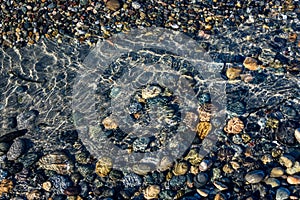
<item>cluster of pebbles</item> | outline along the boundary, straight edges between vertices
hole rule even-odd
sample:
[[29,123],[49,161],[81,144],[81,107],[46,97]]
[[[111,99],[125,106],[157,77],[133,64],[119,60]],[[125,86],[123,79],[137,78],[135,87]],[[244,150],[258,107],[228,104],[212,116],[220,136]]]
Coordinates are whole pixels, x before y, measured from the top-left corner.
[[[0,52],[0,199],[54,199],[193,199],[300,199],[300,91],[299,87],[300,55],[300,14],[299,1],[220,1],[216,0],[201,2],[195,0],[187,1],[123,1],[119,0],[89,1],[60,1],[43,0],[39,1],[1,1],[0,24],[0,42],[3,47]],[[199,110],[199,123],[195,128],[196,136],[190,147],[181,158],[175,161],[166,156],[160,162],[157,170],[150,172],[146,166],[138,166],[131,172],[114,169],[112,159],[108,157],[97,158],[92,155],[78,137],[72,113],[72,87],[77,71],[94,43],[119,32],[126,32],[133,28],[149,27],[159,26],[180,31],[192,37],[205,49],[215,62],[224,64],[221,74],[226,84],[227,101],[226,110],[227,118],[213,151],[202,157],[199,151],[202,142],[212,129],[211,114],[214,109],[208,100],[200,103]],[[104,128],[113,130],[117,128],[117,124],[106,117],[101,123]],[[157,96],[156,92],[149,96],[142,90],[140,95],[145,99],[151,99]],[[127,146],[137,145],[131,149],[140,149],[140,144],[133,142]],[[139,112],[132,112],[134,118],[139,118]]]

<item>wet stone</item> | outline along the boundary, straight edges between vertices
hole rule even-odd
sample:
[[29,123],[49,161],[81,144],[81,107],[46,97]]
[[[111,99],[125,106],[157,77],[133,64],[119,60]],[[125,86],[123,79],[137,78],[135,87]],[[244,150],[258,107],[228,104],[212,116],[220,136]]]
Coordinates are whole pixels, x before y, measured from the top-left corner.
[[208,182],[209,178],[207,174],[205,173],[201,173],[203,172],[199,173],[194,177],[194,186],[197,188],[199,188],[203,186]]
[[188,169],[188,164],[185,162],[178,162],[180,163],[176,163],[173,170],[173,173],[175,176],[182,175],[186,174],[189,168]]
[[145,189],[144,194],[145,199],[153,199],[157,198],[160,192],[160,187],[157,185],[151,185],[149,186]]
[[284,174],[284,170],[280,167],[276,167],[272,169],[270,173],[270,177],[280,177]]
[[96,174],[100,176],[100,177],[104,177],[108,175],[111,170],[113,165],[112,160],[111,158],[107,157],[103,157],[101,158],[100,158],[96,164],[96,166],[95,170]]
[[296,175],[292,175],[294,176],[288,176],[287,178],[287,182],[292,185],[296,185],[300,184],[300,176]]
[[258,183],[262,181],[265,175],[263,171],[261,170],[256,170],[252,171],[246,174],[245,176],[245,180],[249,183],[253,184]]
[[4,193],[9,193],[11,192],[13,188],[13,184],[12,180],[4,179],[0,182],[0,195],[2,195]]
[[73,169],[73,164],[69,157],[62,151],[57,151],[52,153],[51,153],[44,156],[38,161],[38,165],[42,168],[47,170],[51,170],[56,172],[59,174],[70,174]]
[[24,140],[20,139],[16,139],[13,143],[9,149],[7,153],[7,156],[8,160],[15,160],[23,154],[26,150],[26,144]]
[[277,189],[276,194],[276,200],[282,200],[289,199],[290,193],[290,192],[287,188],[281,187]]
[[275,178],[268,178],[265,182],[266,184],[271,186],[272,188],[280,186],[280,184],[281,184],[279,180]]
[[284,166],[288,168],[290,168],[294,165],[295,159],[294,157],[290,155],[285,154],[283,155],[279,158],[279,163]]

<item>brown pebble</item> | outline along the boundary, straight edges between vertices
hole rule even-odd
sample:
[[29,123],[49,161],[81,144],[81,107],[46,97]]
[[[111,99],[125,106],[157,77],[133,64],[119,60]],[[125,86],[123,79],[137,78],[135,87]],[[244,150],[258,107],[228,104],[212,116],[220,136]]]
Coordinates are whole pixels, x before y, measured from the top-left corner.
[[110,10],[115,11],[119,10],[121,6],[119,0],[108,0],[106,3],[106,7]]
[[284,174],[284,170],[280,167],[276,167],[271,170],[270,177],[280,177]]
[[243,64],[247,69],[252,70],[257,70],[259,67],[257,63],[257,60],[253,58],[249,57],[245,57],[247,58],[244,60]]
[[145,199],[154,199],[158,198],[158,194],[160,193],[160,187],[157,185],[151,185],[149,186],[148,186],[144,192],[144,195]]
[[102,122],[103,125],[105,129],[109,130],[113,130],[117,129],[118,125],[112,118],[108,117],[106,117]]
[[300,184],[300,176],[296,175],[292,175],[294,176],[289,176],[287,177],[287,181],[288,183],[293,185]]
[[0,195],[2,195],[4,193],[10,193],[12,191],[13,187],[13,183],[12,181],[7,179],[3,179],[0,183]]
[[233,80],[239,77],[242,70],[241,69],[233,68],[228,68],[226,71],[226,75],[229,80]]
[[52,183],[49,181],[47,181],[43,183],[42,186],[42,187],[45,191],[50,192],[50,191],[52,187]]
[[230,119],[224,129],[224,131],[228,133],[229,134],[236,134],[240,133],[243,129],[244,128],[244,124],[238,117],[234,117]]

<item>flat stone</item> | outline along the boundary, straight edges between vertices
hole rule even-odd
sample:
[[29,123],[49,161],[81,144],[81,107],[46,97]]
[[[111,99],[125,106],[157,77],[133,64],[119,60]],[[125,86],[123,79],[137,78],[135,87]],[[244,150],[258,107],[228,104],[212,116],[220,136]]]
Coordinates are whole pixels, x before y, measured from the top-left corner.
[[247,182],[252,184],[261,182],[263,179],[265,175],[263,171],[261,170],[255,170],[253,171],[252,171],[246,174],[245,179]]

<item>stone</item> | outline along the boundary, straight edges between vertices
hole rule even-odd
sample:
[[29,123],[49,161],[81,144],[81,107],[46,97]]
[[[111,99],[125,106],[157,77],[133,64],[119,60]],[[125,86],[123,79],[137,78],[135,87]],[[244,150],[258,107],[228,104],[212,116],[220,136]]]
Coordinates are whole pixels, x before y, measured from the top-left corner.
[[270,175],[270,177],[282,177],[283,173],[284,175],[284,170],[280,167],[275,167],[271,170]]
[[245,179],[248,183],[253,184],[258,183],[262,181],[265,175],[263,171],[261,170],[255,170],[253,171],[252,171],[246,174]]
[[288,168],[290,168],[294,165],[295,159],[295,158],[290,155],[285,154],[283,155],[279,158],[279,163],[284,166]]
[[154,199],[158,198],[158,194],[160,193],[160,186],[156,185],[151,185],[149,186],[145,189],[144,194],[145,199]]
[[100,176],[100,177],[104,177],[108,175],[111,170],[113,165],[112,160],[111,158],[107,157],[103,157],[101,158],[100,158],[96,164],[96,166],[95,170],[96,174]]
[[296,175],[292,175],[294,176],[288,176],[287,178],[287,182],[292,185],[296,185],[300,184],[300,176]]
[[208,134],[210,131],[212,127],[212,125],[208,122],[204,121],[200,121],[197,126],[197,133],[200,138],[200,139],[204,139]]
[[118,125],[116,122],[116,121],[109,117],[106,117],[102,122],[103,125],[105,129],[109,130],[113,130],[117,129]]
[[282,200],[289,199],[290,193],[290,192],[287,188],[281,187],[277,189],[276,194],[276,200]]
[[2,195],[4,193],[9,193],[11,192],[13,188],[13,184],[12,180],[4,179],[0,182],[0,195]]
[[238,117],[234,117],[232,118],[228,121],[226,126],[224,127],[224,131],[228,133],[229,134],[236,134],[240,133],[243,129],[244,128],[244,124]]
[[120,9],[121,5],[119,1],[120,0],[109,0],[106,2],[106,6],[109,10],[116,11]]
[[280,181],[278,179],[274,178],[268,178],[265,182],[266,184],[271,186],[272,188],[280,186]]
[[226,71],[226,75],[229,80],[233,80],[239,77],[242,70],[241,69],[233,68],[228,68]]
[[252,71],[253,70],[258,70],[259,67],[256,59],[250,57],[246,57],[246,58],[243,63],[243,64],[245,67],[246,68]]
[[176,176],[182,175],[186,174],[189,168],[187,163],[185,162],[178,162],[180,163],[176,163],[173,170],[173,174]]

